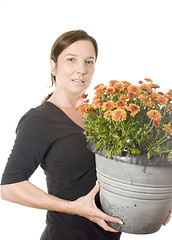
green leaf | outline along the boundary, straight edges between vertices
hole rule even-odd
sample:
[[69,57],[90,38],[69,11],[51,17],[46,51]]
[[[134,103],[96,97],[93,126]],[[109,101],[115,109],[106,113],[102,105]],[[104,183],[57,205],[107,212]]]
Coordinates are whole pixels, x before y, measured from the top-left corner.
[[147,158],[150,159],[151,155],[151,151],[147,152]]
[[122,148],[124,144],[123,143],[121,139],[119,142],[118,140],[118,145],[121,149]]
[[89,141],[93,139],[93,136],[88,136],[90,135],[86,136],[88,142]]
[[122,150],[119,148],[116,152],[117,155],[120,156],[122,155]]
[[101,148],[102,144],[101,142],[97,142],[96,149],[97,150],[99,150]]
[[113,139],[118,140],[121,138],[116,134],[114,134],[112,135]]
[[[158,153],[152,149],[151,150],[147,152],[147,156],[149,160],[151,157],[156,155]],[[160,156],[160,153],[159,154]]]
[[134,155],[138,155],[142,152],[138,149],[129,149],[131,150],[131,154]]
[[171,150],[168,155],[168,159],[172,159],[172,150]]
[[129,138],[131,137],[127,136],[121,140],[121,143],[124,145],[132,140]]
[[142,128],[136,129],[138,128],[132,128],[132,135],[134,138],[139,135],[142,131]]
[[112,150],[106,150],[105,153],[105,157],[107,158],[111,158]]
[[122,155],[122,149],[118,146],[116,144],[114,151],[113,149],[114,154],[118,155],[118,156]]
[[138,144],[140,144],[142,140],[140,137],[138,137],[135,139]]

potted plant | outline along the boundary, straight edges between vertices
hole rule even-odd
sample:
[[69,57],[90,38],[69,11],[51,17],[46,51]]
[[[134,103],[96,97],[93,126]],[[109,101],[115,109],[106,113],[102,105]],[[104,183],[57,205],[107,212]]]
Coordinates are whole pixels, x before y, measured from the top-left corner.
[[145,82],[140,81],[138,86],[134,85],[127,81],[122,81],[110,80],[108,87],[103,84],[96,85],[93,101],[89,104],[86,93],[81,96],[85,98],[85,102],[76,109],[84,116],[85,132],[89,149],[96,153],[96,161],[97,177],[100,184],[100,197],[102,208],[105,212],[113,216],[121,218],[125,224],[123,226],[113,223],[108,223],[113,227],[121,231],[142,234],[152,233],[158,231],[172,206],[172,90],[165,94],[158,91],[159,86],[153,82],[150,78],[144,78]]

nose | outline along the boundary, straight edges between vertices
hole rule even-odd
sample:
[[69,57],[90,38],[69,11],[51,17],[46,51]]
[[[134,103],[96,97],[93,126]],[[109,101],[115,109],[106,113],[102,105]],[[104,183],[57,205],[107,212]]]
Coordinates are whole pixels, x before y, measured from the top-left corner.
[[87,71],[86,69],[86,65],[85,62],[82,62],[78,63],[78,65],[76,71],[78,74],[85,75]]

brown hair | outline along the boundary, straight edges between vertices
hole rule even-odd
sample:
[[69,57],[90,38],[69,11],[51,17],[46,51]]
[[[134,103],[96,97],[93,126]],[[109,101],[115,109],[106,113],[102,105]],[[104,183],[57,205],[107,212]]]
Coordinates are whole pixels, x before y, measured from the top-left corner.
[[[57,38],[52,47],[51,52],[50,59],[52,59],[56,64],[59,55],[61,54],[64,49],[65,49],[73,43],[80,40],[88,40],[92,42],[95,50],[96,59],[97,59],[98,53],[98,48],[96,40],[92,37],[88,35],[85,31],[81,30],[72,30],[74,31],[70,31],[66,32],[59,37]],[[56,78],[51,72],[51,86],[53,86],[56,82]],[[48,95],[43,101],[44,102],[48,100],[52,94],[52,93]]]

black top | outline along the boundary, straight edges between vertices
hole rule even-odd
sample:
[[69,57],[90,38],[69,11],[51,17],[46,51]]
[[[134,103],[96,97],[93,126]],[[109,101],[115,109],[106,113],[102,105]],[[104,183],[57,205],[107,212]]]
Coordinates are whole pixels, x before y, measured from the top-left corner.
[[[83,129],[72,121],[63,111],[53,104],[49,102],[45,102],[36,108],[34,108],[27,112],[20,120],[16,130],[17,135],[16,140],[2,177],[1,184],[10,184],[28,180],[39,165],[42,167],[45,173],[47,182],[48,193],[63,199],[70,200],[74,200],[86,194],[94,187],[96,179],[95,163],[94,154],[87,149],[87,145]],[[86,219],[79,216],[70,215],[51,211],[48,211],[47,216],[47,225],[52,228],[55,226],[58,235],[58,239],[82,240],[97,239],[101,240],[110,239],[119,239],[117,234],[106,232],[96,224]],[[99,205],[98,200],[96,205]]]

